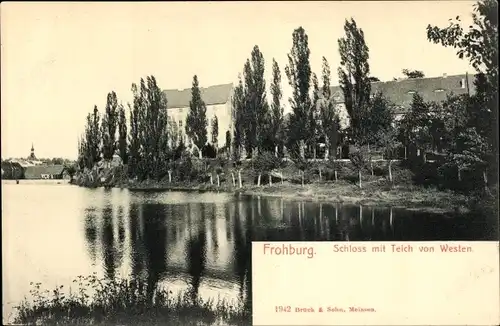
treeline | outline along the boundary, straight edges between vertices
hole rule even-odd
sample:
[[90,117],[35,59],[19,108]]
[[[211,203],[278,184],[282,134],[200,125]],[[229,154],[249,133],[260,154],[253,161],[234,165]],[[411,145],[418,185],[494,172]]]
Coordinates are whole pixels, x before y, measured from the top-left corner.
[[[301,26],[292,33],[292,45],[284,71],[293,94],[289,100],[292,111],[288,118],[284,117],[283,107],[282,78],[278,62],[273,58],[269,99],[267,93],[264,56],[256,44],[245,63],[232,97],[232,134],[227,133],[225,149],[233,161],[249,158],[265,157],[263,165],[270,169],[278,163],[269,164],[273,156],[279,158],[287,155],[300,165],[308,158],[318,158],[318,143],[324,144],[325,152],[321,157],[334,161],[341,153],[338,149],[350,145],[349,157],[361,176],[361,171],[370,165],[375,154],[380,151],[389,162],[401,156],[400,150],[411,162],[426,161],[428,153],[436,153],[440,171],[455,169],[459,181],[464,171],[480,171],[483,184],[488,186],[488,177],[497,167],[497,93],[498,65],[497,39],[496,1],[486,0],[478,3],[474,9],[474,24],[466,33],[457,22],[445,28],[427,27],[427,37],[432,42],[455,47],[458,56],[468,58],[477,70],[474,95],[451,95],[444,103],[426,103],[419,94],[414,94],[411,107],[400,122],[394,120],[395,106],[381,93],[372,94],[371,82],[378,79],[370,75],[369,52],[363,32],[354,19],[346,20],[344,25],[345,35],[337,41],[341,60],[338,70],[338,76],[350,125],[343,130],[340,121],[340,110],[331,95],[331,73],[328,61],[323,57],[320,78],[311,69],[308,35]],[[169,121],[166,108],[168,99],[158,86],[154,77],[150,76],[132,86],[133,104],[129,104],[128,124],[123,106],[119,105],[115,92],[109,93],[105,111],[101,117],[96,106],[88,116],[86,129],[79,145],[79,168],[91,168],[102,159],[109,160],[116,151],[128,167],[129,176],[141,179],[158,179],[170,173],[174,161],[197,151],[199,158],[211,142],[217,153],[218,122],[216,117],[210,122],[206,115],[206,105],[202,99],[197,76],[193,77],[192,94],[185,130],[189,142],[185,144],[175,122]],[[404,70],[404,74],[409,78],[421,78],[424,72]],[[212,139],[208,139],[207,129],[212,127]]]

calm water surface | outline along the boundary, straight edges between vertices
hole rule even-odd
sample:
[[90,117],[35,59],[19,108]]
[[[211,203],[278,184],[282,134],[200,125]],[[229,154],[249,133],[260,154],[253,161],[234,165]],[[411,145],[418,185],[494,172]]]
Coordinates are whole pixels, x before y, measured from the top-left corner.
[[379,208],[291,201],[278,198],[265,198],[224,194],[188,192],[135,192],[119,189],[87,189],[51,181],[26,181],[17,184],[2,180],[3,308],[4,316],[12,316],[12,305],[18,303],[31,289],[30,282],[42,282],[44,287],[50,289],[57,285],[69,286],[75,277],[95,273],[105,278],[118,276],[147,279],[149,284],[167,285],[175,291],[192,287],[203,297],[222,297],[232,300],[250,300],[249,289],[251,285],[251,240],[357,241],[473,240],[487,239],[488,235],[484,219],[464,216],[431,214],[401,209]]

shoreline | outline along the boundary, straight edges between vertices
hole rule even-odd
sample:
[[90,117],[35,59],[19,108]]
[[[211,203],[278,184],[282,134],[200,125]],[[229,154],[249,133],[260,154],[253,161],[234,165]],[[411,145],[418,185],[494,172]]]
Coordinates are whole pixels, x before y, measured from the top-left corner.
[[146,181],[135,183],[128,183],[106,187],[127,189],[131,191],[161,191],[212,192],[287,199],[314,202],[372,206],[400,208],[437,213],[466,213],[470,211],[467,196],[450,191],[445,191],[413,185],[397,185],[392,188],[386,185],[375,182],[367,182],[362,189],[353,184],[341,181],[337,182],[311,183],[303,186],[286,182],[284,184],[278,183],[270,185],[236,187],[224,185],[219,186],[203,184],[184,184]]

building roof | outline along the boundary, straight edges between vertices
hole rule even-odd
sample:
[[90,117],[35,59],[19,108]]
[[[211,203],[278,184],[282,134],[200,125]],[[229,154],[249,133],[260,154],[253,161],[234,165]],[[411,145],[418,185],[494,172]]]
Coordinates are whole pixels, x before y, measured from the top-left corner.
[[[216,85],[205,88],[200,87],[201,96],[206,105],[226,104],[229,101],[231,92],[233,87],[232,83],[228,84]],[[189,103],[191,100],[191,88],[180,90],[165,90],[163,91],[167,98],[167,109],[176,108],[189,107]]]
[[62,174],[65,168],[64,165],[40,165],[38,166],[30,166],[26,167],[25,172],[25,177],[26,179],[35,178],[40,178],[42,174],[58,175]]
[[[386,97],[390,101],[398,107],[408,108],[411,104],[413,96],[415,92],[421,95],[426,102],[440,102],[446,100],[447,96],[452,93],[456,95],[467,93],[467,84],[462,88],[462,83],[466,82],[466,75],[468,80],[468,87],[471,95],[475,92],[474,80],[475,74],[462,75],[444,76],[438,77],[424,78],[406,79],[394,81],[380,82],[371,82],[372,94],[382,92]],[[344,103],[343,94],[340,86],[333,86],[331,89],[332,96],[337,103]]]

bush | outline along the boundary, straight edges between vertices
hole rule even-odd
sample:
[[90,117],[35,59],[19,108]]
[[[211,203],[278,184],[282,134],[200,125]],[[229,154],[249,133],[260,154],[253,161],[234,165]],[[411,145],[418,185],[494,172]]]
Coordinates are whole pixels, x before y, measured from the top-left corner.
[[254,159],[254,164],[255,170],[261,173],[268,172],[273,171],[271,170],[275,169],[280,166],[281,160],[274,155],[273,153],[269,152],[264,152],[260,154],[259,154],[255,160]]
[[51,295],[46,291],[41,291],[41,283],[33,284],[33,288],[30,292],[32,300],[25,299],[16,307],[18,312],[14,322],[22,324],[121,324],[147,323],[171,325],[183,325],[187,324],[210,325],[220,322],[235,324],[248,324],[251,315],[249,303],[240,301],[234,303],[224,300],[202,300],[193,289],[173,295],[172,291],[157,287],[151,288],[148,283],[140,279],[131,281],[124,279],[98,279],[95,274],[87,277],[79,276],[74,282],[78,289],[64,294],[64,287],[60,286],[53,290]]

